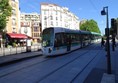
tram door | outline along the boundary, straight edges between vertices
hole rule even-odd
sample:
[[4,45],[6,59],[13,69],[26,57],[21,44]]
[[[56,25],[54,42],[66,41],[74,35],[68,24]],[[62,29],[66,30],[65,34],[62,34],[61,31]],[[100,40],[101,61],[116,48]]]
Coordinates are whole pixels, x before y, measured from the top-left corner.
[[67,37],[67,51],[70,51],[71,49],[71,35],[68,34]]

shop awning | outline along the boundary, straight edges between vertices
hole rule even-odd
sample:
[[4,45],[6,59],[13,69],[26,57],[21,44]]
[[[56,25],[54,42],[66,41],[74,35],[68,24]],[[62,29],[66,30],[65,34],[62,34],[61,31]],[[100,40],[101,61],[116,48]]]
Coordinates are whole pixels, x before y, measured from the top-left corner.
[[23,39],[28,38],[25,34],[21,34],[13,33],[6,33],[12,38],[18,38]]

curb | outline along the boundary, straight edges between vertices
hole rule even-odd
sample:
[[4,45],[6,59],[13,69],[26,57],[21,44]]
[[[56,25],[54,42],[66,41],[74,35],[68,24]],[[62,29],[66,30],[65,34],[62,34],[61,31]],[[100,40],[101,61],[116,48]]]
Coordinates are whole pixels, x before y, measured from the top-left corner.
[[19,62],[25,60],[32,58],[33,58],[43,55],[41,54],[37,54],[37,55],[25,57],[19,58],[15,58],[11,60],[4,62],[0,63],[0,67],[1,67],[12,64],[13,63]]
[[111,75],[104,73],[102,78],[101,83],[115,83],[115,75],[113,74],[109,74]]

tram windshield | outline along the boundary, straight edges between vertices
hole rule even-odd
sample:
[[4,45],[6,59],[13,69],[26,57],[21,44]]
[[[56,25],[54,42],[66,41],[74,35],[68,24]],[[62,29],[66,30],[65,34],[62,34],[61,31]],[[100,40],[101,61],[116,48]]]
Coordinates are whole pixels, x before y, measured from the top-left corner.
[[46,28],[48,29],[44,29],[42,35],[42,43],[43,47],[53,46],[53,42],[54,34],[54,29],[52,28]]

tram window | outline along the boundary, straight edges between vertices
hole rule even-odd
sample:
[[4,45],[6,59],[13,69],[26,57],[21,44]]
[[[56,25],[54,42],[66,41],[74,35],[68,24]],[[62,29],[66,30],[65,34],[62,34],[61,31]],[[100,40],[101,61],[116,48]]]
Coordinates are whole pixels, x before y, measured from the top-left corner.
[[56,47],[63,46],[65,42],[64,34],[62,33],[57,33],[55,34],[55,38],[54,47]]
[[71,40],[73,44],[76,40],[76,38],[75,34],[72,34],[71,39]]
[[53,40],[52,42],[53,38],[53,29],[47,29],[43,31],[42,38],[42,42],[44,47],[51,46],[53,45]]
[[84,35],[84,39],[87,40],[89,39],[88,35]]
[[76,41],[80,41],[80,37],[77,33],[76,36]]

